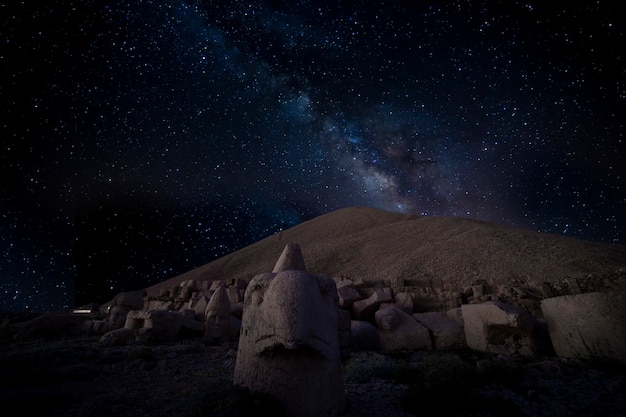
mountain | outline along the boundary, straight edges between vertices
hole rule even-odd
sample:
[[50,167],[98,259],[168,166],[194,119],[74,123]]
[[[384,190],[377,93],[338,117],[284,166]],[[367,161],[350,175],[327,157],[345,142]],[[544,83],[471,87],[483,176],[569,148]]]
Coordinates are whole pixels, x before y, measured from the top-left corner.
[[257,274],[270,271],[287,243],[299,243],[309,272],[339,278],[361,278],[367,280],[384,279],[394,286],[424,283],[447,290],[451,288],[462,288],[477,282],[493,286],[524,286],[537,289],[543,283],[551,283],[557,286],[580,286],[583,292],[594,290],[616,290],[626,292],[626,246],[603,244],[463,218],[406,215],[364,207],[350,207],[325,214],[278,233],[209,263],[145,289],[149,297],[186,280],[226,280],[237,277],[247,281]]

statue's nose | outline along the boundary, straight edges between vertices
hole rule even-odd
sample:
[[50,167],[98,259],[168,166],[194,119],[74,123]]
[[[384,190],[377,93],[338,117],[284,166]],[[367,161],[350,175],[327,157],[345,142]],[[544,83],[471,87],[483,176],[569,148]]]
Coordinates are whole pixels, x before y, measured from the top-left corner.
[[277,275],[265,294],[266,306],[272,318],[268,317],[274,323],[276,335],[295,347],[308,339],[311,333],[311,328],[315,321],[314,301],[321,296],[315,278],[305,272],[292,270],[294,271],[283,271]]

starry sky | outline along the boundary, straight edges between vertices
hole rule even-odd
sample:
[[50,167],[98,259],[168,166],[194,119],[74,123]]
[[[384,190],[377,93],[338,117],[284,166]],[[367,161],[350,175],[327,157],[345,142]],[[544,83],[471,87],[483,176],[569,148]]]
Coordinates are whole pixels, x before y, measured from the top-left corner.
[[139,289],[172,277],[323,213],[355,205],[420,215],[466,217],[599,242],[625,244],[626,194],[624,17],[618,3],[605,0],[582,2],[541,1],[299,0],[200,1],[184,0],[82,0],[0,3],[0,211],[0,311],[51,310],[107,300],[120,291]]

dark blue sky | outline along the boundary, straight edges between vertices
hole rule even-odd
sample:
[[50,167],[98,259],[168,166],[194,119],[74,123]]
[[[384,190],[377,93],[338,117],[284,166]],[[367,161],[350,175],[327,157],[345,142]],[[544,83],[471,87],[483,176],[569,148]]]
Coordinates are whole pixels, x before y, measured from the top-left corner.
[[401,1],[106,1],[84,1],[0,7],[1,188],[0,203],[0,310],[51,309],[108,299],[115,293],[160,282],[313,217],[345,206],[362,205],[393,211],[440,216],[462,216],[595,241],[623,244],[626,208],[624,127],[626,91],[623,14],[609,1],[588,2],[586,7],[569,2],[467,1],[443,2]]

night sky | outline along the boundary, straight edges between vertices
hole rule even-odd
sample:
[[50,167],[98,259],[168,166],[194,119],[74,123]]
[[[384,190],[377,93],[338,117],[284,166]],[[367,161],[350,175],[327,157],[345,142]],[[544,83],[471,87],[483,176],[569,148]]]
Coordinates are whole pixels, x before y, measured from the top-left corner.
[[120,291],[138,289],[172,277],[323,213],[356,205],[414,214],[467,217],[594,241],[625,245],[626,189],[624,16],[610,0],[582,2],[540,1],[286,1],[82,0],[0,3],[0,190],[0,311],[51,310],[107,300]]

